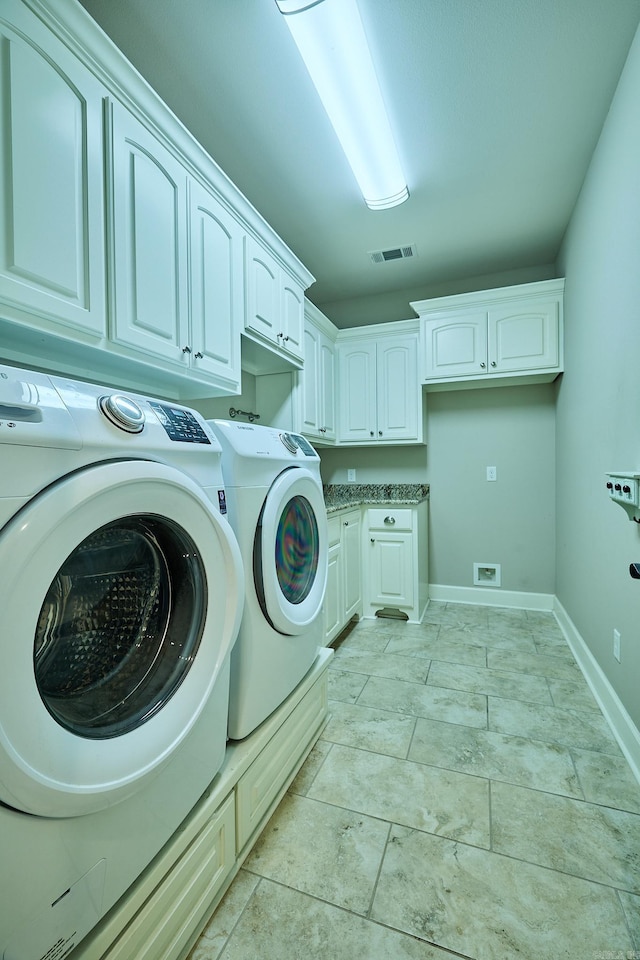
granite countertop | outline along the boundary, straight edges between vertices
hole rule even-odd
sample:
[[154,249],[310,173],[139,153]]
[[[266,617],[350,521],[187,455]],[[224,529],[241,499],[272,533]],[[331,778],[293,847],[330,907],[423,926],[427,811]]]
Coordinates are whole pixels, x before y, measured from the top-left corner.
[[323,492],[328,515],[344,508],[372,504],[415,505],[429,498],[429,484],[362,484],[348,483],[346,484],[329,484],[323,485]]

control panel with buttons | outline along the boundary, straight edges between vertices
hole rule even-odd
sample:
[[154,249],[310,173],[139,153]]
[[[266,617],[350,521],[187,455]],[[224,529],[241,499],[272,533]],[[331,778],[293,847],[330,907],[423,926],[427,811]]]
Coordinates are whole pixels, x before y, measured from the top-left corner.
[[640,523],[640,473],[632,472],[614,472],[607,474],[606,487],[610,497],[613,501],[620,504],[626,511],[630,519]]

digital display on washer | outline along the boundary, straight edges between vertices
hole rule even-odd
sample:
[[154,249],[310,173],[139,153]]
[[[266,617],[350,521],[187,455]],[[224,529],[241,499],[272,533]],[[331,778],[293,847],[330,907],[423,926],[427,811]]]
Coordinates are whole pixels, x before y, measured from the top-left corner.
[[316,452],[314,449],[305,438],[299,435],[293,435],[294,438],[299,448],[304,454],[306,456],[316,456]]
[[171,440],[194,443],[210,444],[210,440],[192,412],[181,408],[150,401],[150,405],[158,417],[167,434]]

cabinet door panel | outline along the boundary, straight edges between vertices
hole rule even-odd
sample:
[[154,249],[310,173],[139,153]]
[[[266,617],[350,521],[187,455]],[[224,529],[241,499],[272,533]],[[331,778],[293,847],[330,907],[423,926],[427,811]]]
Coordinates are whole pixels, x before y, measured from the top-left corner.
[[196,368],[239,385],[240,381],[240,336],[243,319],[242,229],[221,207],[213,196],[197,183],[192,183],[190,192],[191,240],[190,278],[191,284],[191,361]]
[[118,104],[113,104],[113,224],[115,284],[114,340],[181,362],[185,362],[184,346],[188,346],[186,235],[186,174],[180,164],[137,120]]
[[278,334],[281,330],[281,319],[279,315],[280,296],[279,283],[279,268],[275,261],[262,247],[250,238],[246,238],[246,252],[247,312],[245,326],[273,344],[279,344]]
[[371,442],[375,436],[376,414],[375,408],[376,398],[376,349],[374,344],[369,346],[365,345],[339,348],[338,358],[339,366],[339,440],[344,441],[358,441]]
[[323,606],[325,643],[331,642],[339,632],[343,622],[342,610],[343,604],[341,595],[342,563],[341,549],[339,544],[329,548],[328,558],[327,584]]
[[559,364],[559,329],[558,302],[533,304],[530,308],[514,306],[490,310],[489,315],[489,352],[491,364],[490,370],[497,372],[553,367]]
[[[5,27],[0,28],[0,68],[3,91],[0,108],[3,147],[0,156],[0,297],[34,312],[100,335],[106,330],[105,311],[102,126],[101,121],[102,87],[34,18],[27,28],[44,43],[43,51]],[[31,14],[22,8],[20,15],[30,21]]]
[[304,311],[304,291],[291,280],[285,279],[281,292],[282,300],[281,304],[282,318],[282,328],[279,332],[283,333],[283,348],[298,358],[303,358],[302,344]]
[[457,317],[426,321],[425,325],[426,379],[445,377],[476,376],[486,371],[487,355],[487,316],[485,312],[474,312]]
[[373,537],[370,554],[370,603],[393,607],[398,606],[413,606],[414,598],[412,552],[412,534],[386,534],[382,537]]
[[302,432],[313,437],[318,437],[320,428],[320,396],[321,386],[318,375],[320,356],[320,333],[314,326],[306,324],[304,334],[304,369],[301,375],[303,396]]
[[418,410],[417,395],[421,389],[417,377],[417,338],[408,337],[401,339],[397,338],[388,344],[383,342],[378,344],[377,353],[377,437],[381,440],[416,439],[418,432]]
[[342,535],[344,570],[344,620],[348,622],[360,608],[362,594],[361,577],[361,521],[359,511],[346,516]]
[[321,335],[320,342],[319,371],[321,404],[319,417],[321,421],[319,425],[324,439],[336,439],[336,427],[335,368],[336,362],[334,345],[329,338]]

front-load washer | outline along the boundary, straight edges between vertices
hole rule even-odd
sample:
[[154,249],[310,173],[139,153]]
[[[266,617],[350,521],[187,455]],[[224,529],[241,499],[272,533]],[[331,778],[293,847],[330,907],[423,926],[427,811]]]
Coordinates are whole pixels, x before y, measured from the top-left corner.
[[66,957],[139,876],[181,824],[222,767],[226,746],[230,653],[237,634],[244,597],[244,579],[237,541],[227,520],[220,445],[199,415],[179,405],[0,365],[0,610],[0,958],[14,960]]
[[328,546],[327,521],[320,474],[320,457],[304,437],[263,426],[220,420],[207,421],[222,445],[224,476],[230,520],[238,540],[245,571],[246,598],[239,634],[231,656],[231,680],[229,714],[229,739],[244,739],[288,697],[312,666],[323,641],[321,610],[326,587]]

